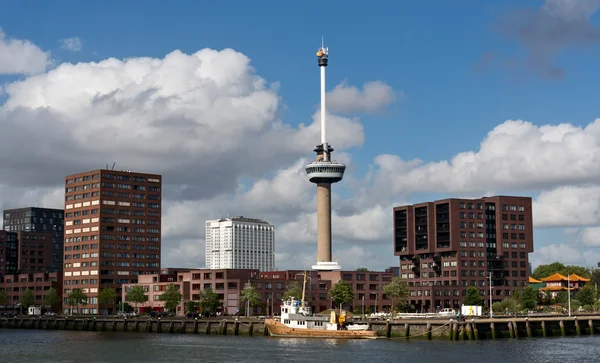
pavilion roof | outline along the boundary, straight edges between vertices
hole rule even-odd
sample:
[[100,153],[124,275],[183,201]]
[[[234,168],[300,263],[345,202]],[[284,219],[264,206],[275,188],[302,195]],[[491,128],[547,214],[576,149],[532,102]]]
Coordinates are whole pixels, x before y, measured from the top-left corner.
[[543,283],[543,281],[538,280],[530,276],[529,279],[529,283],[532,284],[536,284]]
[[567,277],[557,272],[557,273],[554,274],[550,276],[543,278],[541,278],[541,281],[547,282],[550,281],[566,281],[567,279]]
[[569,274],[569,280],[572,281],[577,281],[586,282],[590,281],[590,279],[581,277],[575,274],[571,274],[570,276]]

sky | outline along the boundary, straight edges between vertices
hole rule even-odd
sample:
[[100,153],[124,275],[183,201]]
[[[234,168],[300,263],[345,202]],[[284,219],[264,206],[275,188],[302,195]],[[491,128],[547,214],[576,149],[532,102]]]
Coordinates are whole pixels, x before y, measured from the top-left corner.
[[316,261],[316,215],[315,186],[308,182],[304,168],[314,157],[313,148],[320,140],[319,71],[315,54],[323,36],[331,54],[327,73],[327,106],[328,138],[335,150],[333,158],[348,165],[344,180],[333,186],[333,255],[346,270],[362,267],[378,270],[399,264],[393,250],[392,207],[449,197],[476,197],[499,194],[531,196],[534,204],[535,251],[531,256],[532,265],[557,261],[593,267],[600,259],[600,123],[597,106],[600,50],[599,0],[493,1],[467,0],[454,1],[284,2],[274,0],[167,3],[163,1],[130,2],[28,1],[7,0],[0,5],[0,207],[6,209],[33,205],[64,208],[64,176],[117,163],[115,168],[163,174],[163,266],[204,267],[204,220],[240,215],[266,219],[276,226],[276,265],[279,269],[306,268]]

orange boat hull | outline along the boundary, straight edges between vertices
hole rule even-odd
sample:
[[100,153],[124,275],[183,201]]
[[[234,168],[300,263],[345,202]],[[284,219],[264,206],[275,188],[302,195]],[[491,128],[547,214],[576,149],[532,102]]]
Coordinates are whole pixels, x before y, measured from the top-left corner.
[[271,319],[267,319],[264,326],[268,329],[270,336],[281,337],[306,338],[342,339],[377,339],[377,332],[368,330],[359,331],[339,330],[310,329],[296,328],[290,328],[278,321]]

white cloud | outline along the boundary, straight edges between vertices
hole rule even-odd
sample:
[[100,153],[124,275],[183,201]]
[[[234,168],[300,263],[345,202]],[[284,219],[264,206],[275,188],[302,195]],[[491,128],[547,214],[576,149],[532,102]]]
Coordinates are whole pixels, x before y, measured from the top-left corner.
[[600,186],[581,187],[565,186],[547,191],[543,191],[533,203],[534,215],[534,225],[537,227],[566,227],[596,225],[600,224]]
[[501,190],[511,192],[522,190],[542,190],[557,186],[584,183],[593,183],[600,178],[600,169],[595,166],[600,158],[600,118],[582,128],[570,124],[548,125],[536,126],[530,122],[509,120],[495,127],[480,144],[479,150],[462,152],[447,160],[432,162],[424,162],[418,159],[406,161],[395,155],[380,155],[374,160],[378,170],[375,183],[381,186],[391,185],[394,193],[406,191],[418,192],[483,193],[492,190]]
[[327,93],[327,107],[332,111],[347,114],[365,112],[376,112],[396,100],[396,95],[392,87],[380,81],[372,81],[364,84],[361,91],[355,86],[349,85],[345,82],[336,86],[334,89]]
[[76,37],[70,37],[68,38],[62,39],[60,40],[61,44],[61,48],[64,49],[72,51],[77,52],[81,51],[83,47],[83,42],[80,38]]
[[596,250],[589,248],[581,248],[578,246],[574,246],[567,244],[553,244],[537,248],[531,260],[533,266],[537,266],[541,264],[546,264],[558,261],[564,264],[570,264],[589,267],[592,266],[597,266],[597,263],[600,262],[600,253]]
[[29,75],[44,72],[51,63],[50,52],[45,52],[28,40],[24,40],[7,37],[3,30],[0,27],[0,74],[22,74]]

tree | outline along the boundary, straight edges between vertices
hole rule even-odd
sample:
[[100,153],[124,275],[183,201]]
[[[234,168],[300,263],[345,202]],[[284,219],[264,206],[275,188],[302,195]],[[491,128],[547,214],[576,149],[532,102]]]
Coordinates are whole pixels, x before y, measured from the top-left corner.
[[562,304],[567,303],[568,301],[568,295],[567,291],[559,291],[557,294],[555,299],[557,303]]
[[521,304],[523,308],[528,310],[532,310],[536,309],[538,302],[538,291],[534,288],[532,286],[528,286],[523,289],[523,291],[521,295]]
[[576,295],[576,299],[583,305],[593,305],[596,300],[596,292],[594,287],[593,287],[588,283],[582,288],[578,291]]
[[397,311],[400,305],[404,305],[409,294],[408,287],[406,283],[402,279],[398,277],[394,277],[390,283],[386,284],[383,288],[383,292],[390,298],[392,302],[391,306],[393,311]]
[[342,305],[350,303],[354,301],[354,293],[351,285],[347,282],[343,280],[340,280],[330,289],[329,294],[333,302],[337,305],[341,304]]
[[83,291],[82,289],[78,288],[74,288],[67,298],[68,305],[72,306],[71,307],[71,315],[73,312],[73,306],[79,313],[79,306],[83,306],[87,305],[87,301],[88,297],[87,296]]
[[[260,295],[256,288],[250,284],[246,284],[244,288],[241,293],[241,300],[246,302],[249,305],[253,307],[257,304],[260,297]],[[248,310],[247,314],[249,317],[250,313]]]
[[46,293],[43,300],[44,305],[48,307],[52,310],[54,310],[53,307],[58,306],[61,302],[61,298],[58,294],[56,289],[54,288],[50,288]]
[[6,292],[3,290],[1,290],[0,293],[0,305],[5,305],[8,299],[7,296]]
[[539,279],[547,277],[557,273],[561,274],[565,276],[572,274],[576,274],[582,277],[589,278],[590,274],[588,268],[580,266],[572,265],[565,265],[559,262],[555,262],[553,263],[544,265],[540,265],[532,272],[532,277]]
[[464,299],[464,305],[468,305],[473,306],[477,305],[481,306],[483,303],[483,299],[478,288],[474,286],[470,286],[466,291],[466,295]]
[[196,301],[190,300],[186,302],[186,311],[189,312],[197,312],[198,306],[199,308],[199,303]]
[[147,301],[148,299],[147,295],[145,293],[144,289],[141,285],[138,285],[131,287],[131,289],[127,292],[125,297],[126,301],[134,303],[136,308],[139,313],[139,306]]
[[173,284],[169,284],[159,299],[164,302],[165,309],[170,312],[174,312],[179,304],[182,300],[182,295],[180,291],[179,292],[179,287]]
[[287,285],[285,290],[283,294],[283,299],[285,300],[289,300],[293,298],[297,300],[300,300],[302,296],[302,287],[298,281],[294,281]]
[[366,272],[370,271],[368,269],[364,267],[359,267],[361,268],[357,268],[356,271],[357,272]]
[[203,312],[209,311],[212,312],[216,312],[221,305],[218,295],[211,289],[209,288],[202,291],[200,295],[200,306]]
[[35,303],[35,297],[33,291],[26,289],[22,294],[20,298],[20,302],[24,309],[28,309],[28,307],[34,305]]
[[112,305],[115,303],[117,296],[116,291],[112,288],[103,288],[98,295],[98,304],[99,306]]

